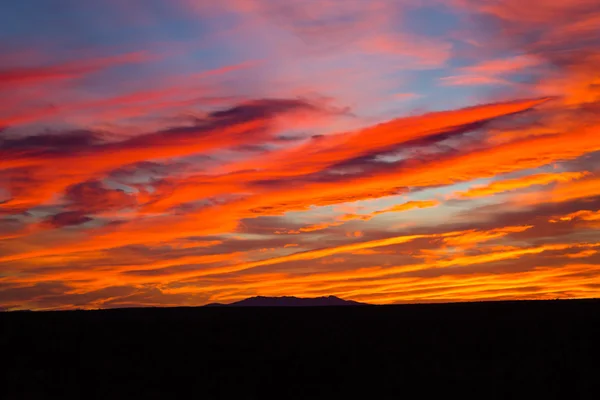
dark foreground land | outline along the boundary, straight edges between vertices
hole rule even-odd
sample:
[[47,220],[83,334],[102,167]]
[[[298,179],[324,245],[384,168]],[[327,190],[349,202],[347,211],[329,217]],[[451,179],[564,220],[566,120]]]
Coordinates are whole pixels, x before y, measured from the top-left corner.
[[130,309],[98,311],[0,313],[0,358],[4,371],[1,375],[0,399],[76,398],[81,399],[191,398],[200,399],[390,399],[457,398],[504,399],[517,398],[540,399],[598,399],[600,395],[600,301],[517,302],[392,306],[284,308],[220,308]]

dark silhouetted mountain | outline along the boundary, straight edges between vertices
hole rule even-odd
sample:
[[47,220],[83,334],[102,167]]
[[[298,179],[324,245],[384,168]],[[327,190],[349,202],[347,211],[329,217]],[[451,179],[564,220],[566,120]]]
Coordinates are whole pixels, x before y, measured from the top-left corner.
[[[402,393],[417,393],[419,398],[446,399],[451,397],[502,400],[519,398],[553,400],[598,398],[592,393],[600,393],[600,300],[563,300],[559,301],[538,301],[336,307],[217,307],[127,308],[81,311],[0,312],[0,352],[5,371],[0,376],[2,399],[87,399],[100,400],[169,399],[173,398],[323,400],[356,398],[384,400],[402,398]],[[240,303],[284,303],[353,303],[334,298],[308,299],[263,297],[246,300]]]
[[300,298],[291,296],[275,297],[256,296],[229,304],[214,303],[207,305],[212,307],[219,306],[248,307],[304,307],[327,306],[364,306],[369,304],[348,300],[344,300],[334,296],[330,296],[311,298]]

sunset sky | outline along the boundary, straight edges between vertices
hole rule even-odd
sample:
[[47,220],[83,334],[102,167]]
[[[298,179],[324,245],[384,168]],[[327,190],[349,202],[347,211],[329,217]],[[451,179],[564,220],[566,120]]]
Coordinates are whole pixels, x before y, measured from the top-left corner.
[[371,303],[391,303],[600,297],[600,3],[596,0],[108,0],[20,0],[4,4],[0,17],[0,306],[4,310],[196,305],[235,301],[255,295],[313,297],[327,295]]

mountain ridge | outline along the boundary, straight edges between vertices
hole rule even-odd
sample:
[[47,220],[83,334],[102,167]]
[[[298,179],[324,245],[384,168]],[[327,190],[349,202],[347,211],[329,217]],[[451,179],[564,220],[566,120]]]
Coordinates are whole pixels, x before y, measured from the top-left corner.
[[204,306],[207,307],[302,307],[335,306],[366,306],[370,304],[349,300],[345,300],[335,296],[323,296],[311,298],[304,298],[292,296],[266,297],[268,296],[255,296],[235,302],[226,304],[222,303],[211,303]]

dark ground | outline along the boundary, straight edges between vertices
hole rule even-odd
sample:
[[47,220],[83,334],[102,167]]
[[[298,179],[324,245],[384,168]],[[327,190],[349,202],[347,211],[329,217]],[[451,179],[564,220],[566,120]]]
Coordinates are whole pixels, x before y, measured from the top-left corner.
[[457,398],[504,399],[517,398],[540,399],[600,399],[600,301],[558,301],[350,307],[280,308],[186,308],[56,312],[22,312],[0,313],[0,358],[5,370],[0,375],[0,399],[122,399],[149,398],[166,399],[187,398],[210,399],[390,399]]

